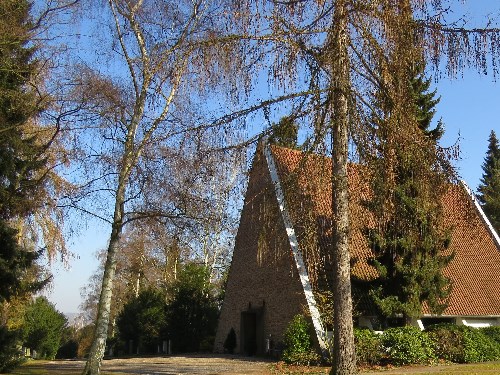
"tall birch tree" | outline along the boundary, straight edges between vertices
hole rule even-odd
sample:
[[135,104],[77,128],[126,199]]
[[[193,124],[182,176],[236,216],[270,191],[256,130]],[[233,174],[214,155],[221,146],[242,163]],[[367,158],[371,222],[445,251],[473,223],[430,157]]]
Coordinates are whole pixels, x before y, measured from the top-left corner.
[[[93,344],[83,374],[99,374],[109,327],[113,288],[121,237],[125,226],[135,220],[154,219],[174,222],[187,216],[186,207],[165,194],[153,194],[146,187],[156,186],[157,190],[167,184],[175,160],[168,158],[177,152],[189,155],[209,139],[213,149],[222,146],[228,137],[206,125],[210,121],[203,121],[209,114],[204,103],[213,100],[213,91],[231,86],[231,77],[236,80],[237,76],[229,73],[227,68],[237,63],[232,55],[232,44],[220,37],[230,26],[228,22],[228,10],[232,5],[223,1],[195,1],[109,0],[105,2],[92,1],[90,10],[99,28],[97,38],[104,37],[93,59],[86,55],[70,68],[73,73],[72,89],[64,104],[78,109],[78,113],[66,121],[71,121],[80,169],[71,170],[74,181],[80,182],[79,194],[68,198],[68,205],[85,214],[89,214],[108,223],[110,230],[98,307]],[[223,86],[220,77],[224,74],[228,75]],[[163,150],[173,151],[170,155]]]

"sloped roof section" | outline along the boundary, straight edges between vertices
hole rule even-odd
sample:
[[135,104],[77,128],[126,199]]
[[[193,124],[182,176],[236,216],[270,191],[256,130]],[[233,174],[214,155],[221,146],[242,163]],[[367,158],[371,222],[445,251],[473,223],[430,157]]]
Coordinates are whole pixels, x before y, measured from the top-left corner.
[[[500,316],[500,251],[491,232],[463,186],[453,184],[444,198],[444,216],[446,225],[454,229],[449,252],[455,252],[455,257],[445,269],[445,275],[451,279],[453,287],[448,306],[442,315],[457,316]],[[271,145],[271,151],[276,164],[284,192],[286,202],[306,265],[313,289],[318,292],[333,288],[331,277],[332,271],[330,255],[332,230],[331,225],[331,158],[310,154]],[[368,280],[376,278],[376,269],[369,264],[369,260],[373,255],[363,233],[373,219],[361,203],[369,197],[369,189],[363,179],[363,167],[352,164],[348,166],[349,183],[351,231],[350,235],[351,271],[353,279]],[[368,306],[361,306],[361,310],[367,310]],[[366,300],[357,303],[367,304]]]

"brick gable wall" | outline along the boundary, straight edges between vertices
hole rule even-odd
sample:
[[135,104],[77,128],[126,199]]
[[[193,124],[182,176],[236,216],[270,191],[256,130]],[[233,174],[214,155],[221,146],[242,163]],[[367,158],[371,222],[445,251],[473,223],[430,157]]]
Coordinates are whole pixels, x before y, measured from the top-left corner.
[[296,269],[283,222],[281,218],[274,190],[263,154],[258,149],[250,173],[250,177],[235,244],[225,297],[221,312],[215,343],[215,352],[222,352],[224,340],[232,327],[236,331],[237,341],[236,353],[245,354],[242,341],[242,312],[253,312],[257,315],[258,325],[256,354],[263,354],[265,350],[265,340],[270,334],[276,346],[282,339],[283,332],[294,315],[304,312],[306,302],[300,280]]

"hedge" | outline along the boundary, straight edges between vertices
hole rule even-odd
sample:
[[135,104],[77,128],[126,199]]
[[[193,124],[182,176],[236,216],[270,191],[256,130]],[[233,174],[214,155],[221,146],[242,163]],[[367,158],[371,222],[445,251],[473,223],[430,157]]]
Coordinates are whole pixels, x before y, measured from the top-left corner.
[[390,363],[397,365],[420,364],[441,360],[457,363],[469,363],[500,360],[500,327],[475,328],[450,324],[440,324],[429,327],[425,332],[412,326],[388,329],[382,334],[377,334],[373,331],[366,329],[354,329],[357,360],[359,365],[375,365]]
[[480,329],[450,324],[438,324],[428,328],[429,334],[434,344],[434,349],[438,358],[449,361],[459,363],[468,363],[500,360],[500,341],[496,341],[494,337],[500,338],[499,327],[484,328]]
[[433,348],[433,344],[430,338],[426,332],[422,331],[418,328],[411,326],[404,327],[387,329],[382,335],[381,340],[391,363],[398,365],[429,363],[436,358]]
[[380,335],[369,329],[361,329],[355,328],[354,333],[355,344],[356,352],[356,359],[358,364],[365,365],[373,365],[380,364],[385,355]]

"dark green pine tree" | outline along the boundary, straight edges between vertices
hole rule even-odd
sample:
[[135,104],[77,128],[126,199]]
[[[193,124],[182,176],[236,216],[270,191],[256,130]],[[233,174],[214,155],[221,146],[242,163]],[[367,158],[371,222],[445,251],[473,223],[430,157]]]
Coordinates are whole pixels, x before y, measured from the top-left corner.
[[[375,256],[373,263],[380,275],[370,286],[370,294],[381,315],[385,317],[403,316],[406,323],[421,315],[424,302],[436,314],[444,310],[450,290],[449,280],[441,273],[453,256],[444,254],[450,243],[449,231],[443,227],[442,218],[441,196],[445,192],[448,181],[449,162],[438,150],[437,142],[444,132],[441,122],[434,128],[430,128],[435,112],[434,108],[440,99],[435,99],[435,91],[429,92],[430,80],[426,79],[423,67],[416,66],[405,78],[409,81],[407,95],[414,104],[396,103],[397,93],[380,92],[376,96],[376,104],[379,109],[374,125],[377,142],[376,151],[368,161],[368,166],[374,171],[371,185],[374,196],[365,204],[375,217],[376,226],[367,230],[367,236]],[[415,127],[422,132],[415,135]]]
[[[46,162],[43,157],[43,146],[32,136],[28,136],[25,131],[27,123],[38,115],[41,109],[36,96],[30,84],[33,75],[37,68],[37,62],[34,58],[35,49],[30,40],[31,34],[30,12],[31,2],[26,0],[0,0],[0,7],[0,305],[16,296],[26,293],[33,293],[41,289],[45,282],[29,281],[26,276],[39,254],[20,246],[16,230],[11,225],[12,220],[26,217],[34,211],[39,203],[38,195],[45,188],[39,178],[41,168],[45,166]],[[0,372],[6,371],[16,366],[19,358],[17,354],[18,338],[15,332],[10,332],[6,326],[0,324],[0,347],[3,355],[0,355]]]
[[492,130],[490,134],[488,149],[482,166],[483,174],[478,190],[478,198],[485,213],[498,234],[500,234],[500,145],[498,140],[494,131]]
[[2,0],[0,4],[0,237],[0,273],[2,277],[2,286],[0,290],[0,301],[7,299],[21,290],[27,291],[27,285],[21,288],[22,271],[30,268],[36,258],[35,254],[19,246],[16,231],[9,226],[12,219],[25,217],[37,209],[37,194],[45,188],[37,176],[37,172],[47,163],[42,156],[43,148],[34,137],[25,135],[25,125],[41,111],[37,99],[29,85],[30,80],[38,65],[33,56],[36,50],[30,45],[30,3],[26,0]]
[[32,77],[37,67],[37,62],[33,57],[36,49],[30,45],[30,2],[23,0],[1,0],[0,5],[0,218],[5,219],[25,216],[32,212],[37,203],[37,194],[44,185],[34,176],[47,162],[42,157],[43,145],[38,144],[33,136],[28,136],[25,131],[25,126],[28,121],[38,115],[41,109],[34,93],[29,84]]
[[17,231],[9,226],[4,219],[0,219],[0,306],[4,301],[8,301],[15,296],[20,296],[40,290],[46,283],[46,281],[27,280],[27,278],[23,277],[25,272],[32,267],[35,261],[40,254],[32,251],[27,251],[18,244],[17,237]]
[[444,127],[440,118],[435,129],[430,129],[436,111],[435,107],[440,101],[440,97],[435,98],[438,89],[430,92],[431,80],[430,78],[426,78],[424,69],[422,64],[417,64],[411,68],[410,84],[413,96],[416,119],[420,128],[424,133],[428,137],[435,142],[439,141],[444,133]]
[[272,125],[271,132],[269,136],[269,143],[274,144],[285,147],[294,149],[298,148],[297,142],[298,140],[298,126],[292,117],[284,117],[277,123]]

